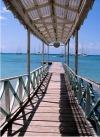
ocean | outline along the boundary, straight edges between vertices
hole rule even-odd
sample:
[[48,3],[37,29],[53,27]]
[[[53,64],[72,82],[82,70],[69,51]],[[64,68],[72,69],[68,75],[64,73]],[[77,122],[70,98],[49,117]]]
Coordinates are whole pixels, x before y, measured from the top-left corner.
[[[27,73],[27,55],[25,54],[9,54],[11,53],[7,54],[8,53],[4,54],[2,54],[4,53],[0,54],[0,69],[1,75],[0,73],[0,78],[6,78],[15,76],[22,75],[26,73]],[[78,70],[78,74],[84,77],[92,80],[96,82],[100,83],[100,55],[90,55],[86,56],[79,56],[79,63]],[[40,66],[41,66],[42,56],[41,54],[37,55],[39,54],[31,54],[31,71],[35,69]],[[56,54],[50,54],[49,57],[49,61],[55,61],[64,62],[65,60],[65,58]],[[74,55],[70,55],[70,66],[74,71]],[[45,55],[45,61],[47,61],[47,55]]]

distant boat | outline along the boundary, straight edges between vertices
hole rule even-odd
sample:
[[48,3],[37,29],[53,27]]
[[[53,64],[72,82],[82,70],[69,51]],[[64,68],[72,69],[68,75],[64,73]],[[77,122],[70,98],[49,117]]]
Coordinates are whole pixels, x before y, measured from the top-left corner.
[[83,54],[80,55],[84,56],[89,56],[87,54],[83,53]]
[[84,52],[84,48],[82,46],[82,53],[78,55],[83,56],[89,56],[85,53]]

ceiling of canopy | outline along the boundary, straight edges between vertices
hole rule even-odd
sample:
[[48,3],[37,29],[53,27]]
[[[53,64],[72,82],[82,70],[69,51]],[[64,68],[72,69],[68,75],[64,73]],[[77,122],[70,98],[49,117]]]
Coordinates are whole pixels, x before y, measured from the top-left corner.
[[58,42],[65,44],[66,44],[68,40],[75,31],[75,29],[79,29],[85,18],[90,8],[92,7],[94,0],[3,0],[6,5],[14,14],[26,28],[29,28],[33,34],[39,38],[47,44]]

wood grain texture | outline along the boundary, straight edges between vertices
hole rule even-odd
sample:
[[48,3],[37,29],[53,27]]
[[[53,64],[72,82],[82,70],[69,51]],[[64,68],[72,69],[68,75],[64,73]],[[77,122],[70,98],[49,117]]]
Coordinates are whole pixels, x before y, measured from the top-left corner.
[[[56,137],[63,136],[95,136],[95,133],[92,127],[88,121],[87,121],[81,108],[78,104],[76,98],[75,98],[68,81],[65,77],[63,68],[61,63],[53,63],[50,69],[50,73],[52,73],[52,74],[47,90],[45,95],[43,96],[41,92],[40,92],[31,100],[23,111],[22,114],[19,115],[13,123],[12,125],[11,134],[13,136],[34,136],[34,137],[38,136],[42,137],[46,136],[58,136]],[[7,133],[6,131],[5,135],[6,137],[6,133]],[[43,88],[42,86],[41,89]]]

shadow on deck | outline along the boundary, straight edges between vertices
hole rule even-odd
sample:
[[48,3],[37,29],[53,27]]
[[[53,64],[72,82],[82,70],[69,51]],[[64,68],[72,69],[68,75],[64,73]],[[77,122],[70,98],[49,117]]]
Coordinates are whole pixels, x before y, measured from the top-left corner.
[[45,95],[48,85],[49,82],[51,77],[51,74],[47,74],[49,75],[46,77],[38,90],[37,94],[35,96],[34,95],[32,99],[28,101],[28,104],[24,107],[26,108],[21,108],[21,110],[20,114],[16,117],[14,121],[9,123],[8,126],[8,128],[6,132],[5,130],[4,137],[5,135],[8,136],[23,136],[26,134],[24,133],[28,131],[27,130],[35,114],[37,109],[38,109],[39,105],[40,104],[42,100]]
[[6,134],[10,136],[16,136],[14,135],[23,136],[71,136],[90,136],[94,135],[94,130],[93,132],[92,127],[85,117],[82,110],[78,104],[75,98],[70,85],[67,79],[64,74],[64,73],[55,74],[52,73],[47,76],[39,89],[37,94],[32,98],[27,105],[9,127],[8,132],[6,130]]
[[60,94],[59,109],[60,107],[59,113],[60,117],[59,115],[60,125],[59,127],[60,131],[60,132],[62,136],[79,136],[78,128],[77,127],[74,116],[72,111],[72,107],[71,106],[69,97],[66,85],[64,74],[61,74],[60,77],[61,81],[60,85],[61,83],[61,90]]

